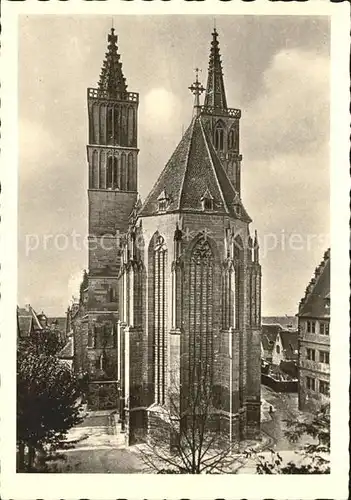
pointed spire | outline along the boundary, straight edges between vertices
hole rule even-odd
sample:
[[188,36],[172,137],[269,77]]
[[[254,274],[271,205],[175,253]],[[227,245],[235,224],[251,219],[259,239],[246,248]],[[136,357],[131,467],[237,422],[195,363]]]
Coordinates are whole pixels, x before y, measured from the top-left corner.
[[118,97],[122,98],[123,95],[127,90],[126,80],[122,71],[122,64],[119,57],[117,43],[118,37],[114,34],[115,30],[112,26],[109,36],[108,34],[108,52],[106,52],[102,67],[98,84],[99,89],[107,91],[110,97]]
[[227,104],[225,92],[221,59],[218,39],[218,33],[215,27],[212,33],[212,39],[210,53],[207,86],[204,105],[206,106],[223,109],[227,109]]

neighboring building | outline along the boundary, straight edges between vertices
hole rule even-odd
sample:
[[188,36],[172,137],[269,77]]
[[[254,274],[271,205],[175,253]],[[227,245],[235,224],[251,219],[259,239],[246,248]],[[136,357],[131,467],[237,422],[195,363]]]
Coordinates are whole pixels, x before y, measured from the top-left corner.
[[54,332],[58,337],[64,347],[59,351],[58,356],[64,362],[72,368],[73,366],[73,338],[67,330],[68,326],[67,319],[66,317],[62,317],[48,318],[42,311],[39,315],[29,304],[24,308],[17,307],[17,334],[19,339],[28,338],[39,332],[47,332],[50,336],[50,332]]
[[282,327],[278,324],[262,324],[261,339],[261,359],[269,363],[272,363],[273,351],[275,343],[278,333],[282,331]]
[[[241,156],[239,148],[239,126],[241,111],[227,106],[217,32],[212,34],[208,79],[204,105],[200,105],[200,94],[205,90],[197,79],[190,88],[195,96],[194,115],[188,128],[144,203],[138,202],[137,125],[138,94],[128,92],[116,44],[117,39],[112,28],[108,38],[109,44],[97,89],[88,89],[89,136],[88,154],[89,172],[89,238],[95,245],[89,249],[89,270],[86,277],[87,289],[82,286],[80,302],[74,312],[69,312],[75,339],[75,368],[82,373],[87,372],[96,385],[95,404],[100,398],[99,391],[106,393],[106,384],[120,384],[125,411],[128,443],[134,442],[136,430],[145,429],[155,406],[167,405],[167,393],[174,380],[179,382],[179,399],[187,389],[190,368],[206,363],[214,393],[217,397],[217,414],[223,425],[229,426],[231,421],[233,440],[257,437],[260,431],[260,343],[261,321],[261,273],[257,235],[252,240],[249,228],[251,221],[241,199]],[[123,234],[120,252],[116,247],[116,234]]]
[[298,358],[298,332],[293,332],[281,330],[277,335],[274,344],[272,352],[272,364],[279,366],[282,362],[291,361],[297,362]]
[[304,410],[312,410],[329,401],[330,365],[330,338],[329,334],[330,316],[330,248],[325,252],[323,260],[317,268],[306,290],[304,298],[300,302],[298,314],[299,330],[299,409]]
[[38,315],[33,307],[28,305],[24,308],[17,307],[17,329],[19,337],[27,337],[37,330],[49,329],[54,330],[59,333],[61,341],[64,341],[66,336],[67,322],[66,317],[59,317],[49,318],[42,312]]
[[290,316],[287,315],[283,316],[270,316],[262,317],[262,325],[280,325],[283,330],[288,330],[297,331],[298,327],[298,321],[296,316]]
[[58,356],[63,363],[66,364],[72,371],[74,368],[73,364],[74,360],[74,340],[73,336],[69,336],[71,337],[68,337],[67,341],[63,348],[59,351]]
[[24,308],[20,308],[22,307],[17,306],[17,334],[18,338],[22,338],[29,337],[33,333],[38,330],[43,330],[43,316],[40,322],[40,317],[30,305],[28,305]]

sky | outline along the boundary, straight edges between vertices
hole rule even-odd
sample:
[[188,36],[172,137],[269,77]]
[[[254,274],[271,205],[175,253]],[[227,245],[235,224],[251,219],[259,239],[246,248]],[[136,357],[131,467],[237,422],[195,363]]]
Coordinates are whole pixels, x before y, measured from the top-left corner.
[[[86,157],[87,131],[87,87],[96,87],[112,22],[118,35],[118,46],[129,91],[140,93],[139,118],[139,192],[144,200],[179,141],[192,116],[193,97],[187,88],[194,80],[194,67],[200,67],[200,80],[206,84],[213,17],[206,16],[71,16],[21,16],[19,27],[19,190],[18,305],[29,304],[51,316],[63,315],[72,297],[77,295],[83,268],[87,268],[87,187],[88,167]],[[217,16],[216,21],[221,51],[228,106],[241,109],[240,132],[242,163],[242,200],[252,219],[251,230],[257,229],[261,247],[262,283],[262,316],[296,314],[298,304],[315,269],[329,245],[329,114],[330,31],[328,18],[305,16]]]

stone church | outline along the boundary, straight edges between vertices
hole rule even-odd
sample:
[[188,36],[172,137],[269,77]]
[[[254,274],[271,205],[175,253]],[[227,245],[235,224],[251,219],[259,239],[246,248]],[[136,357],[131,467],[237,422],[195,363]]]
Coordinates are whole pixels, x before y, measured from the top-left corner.
[[192,120],[144,203],[138,197],[138,93],[128,91],[117,46],[117,38],[113,28],[108,36],[108,47],[97,88],[88,88],[89,140],[87,150],[89,173],[88,201],[89,211],[89,267],[81,287],[80,305],[69,312],[75,336],[75,369],[88,376],[91,407],[117,406],[119,402],[128,442],[133,444],[137,430],[145,428],[155,408],[166,405],[170,387],[181,395],[193,382],[191,375],[193,368],[206,366],[206,375],[213,390],[220,417],[231,429],[232,440],[258,436],[260,429],[260,339],[261,317],[261,272],[257,234],[251,237],[249,228],[251,221],[241,199],[240,109],[228,108],[217,31],[213,29],[206,89],[197,78],[189,88],[194,95],[194,107]]

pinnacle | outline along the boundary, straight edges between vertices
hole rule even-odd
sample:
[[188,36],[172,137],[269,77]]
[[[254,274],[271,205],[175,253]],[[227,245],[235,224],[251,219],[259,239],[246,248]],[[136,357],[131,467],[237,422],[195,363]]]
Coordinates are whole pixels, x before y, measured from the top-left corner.
[[118,38],[114,33],[114,28],[111,28],[111,32],[108,36],[108,44],[107,48],[108,50],[105,54],[105,58],[103,62],[98,85],[101,90],[107,91],[110,96],[114,98],[118,94],[125,93],[127,90],[126,80],[123,74],[122,68],[122,64],[120,61],[120,55],[118,52],[117,42]]
[[227,109],[227,104],[223,77],[222,64],[219,47],[218,36],[216,29],[213,30],[212,37],[209,61],[208,78],[205,99],[205,106],[223,109]]

